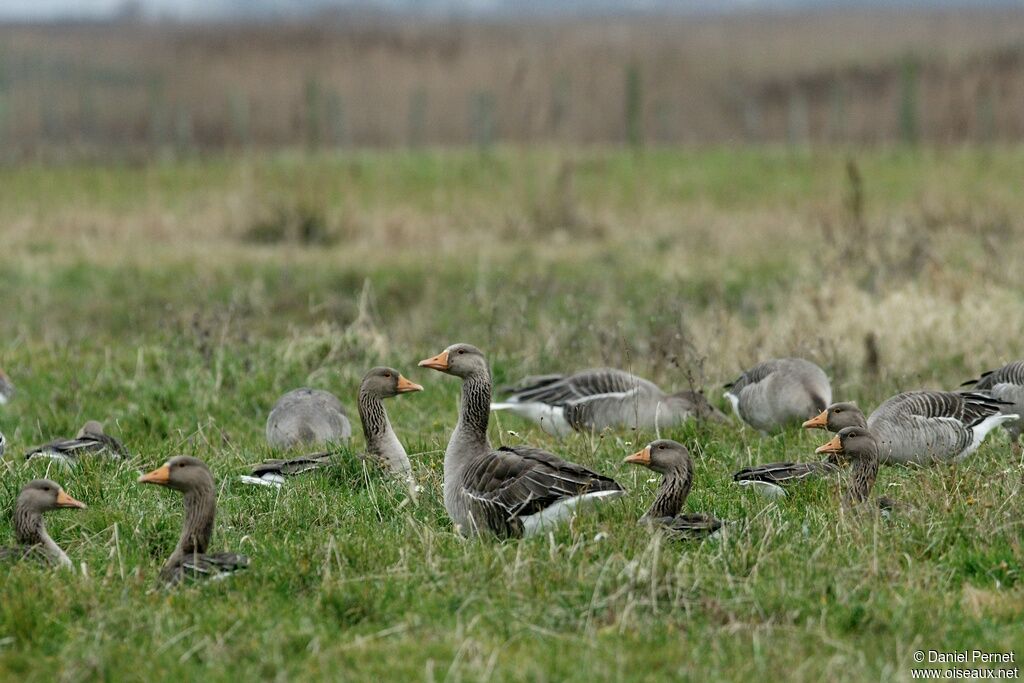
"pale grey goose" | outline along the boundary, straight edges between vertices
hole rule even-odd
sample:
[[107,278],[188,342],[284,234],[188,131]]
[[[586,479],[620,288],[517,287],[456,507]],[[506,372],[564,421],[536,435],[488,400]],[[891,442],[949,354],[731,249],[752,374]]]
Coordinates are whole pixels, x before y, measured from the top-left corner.
[[[779,462],[757,465],[741,469],[733,475],[733,479],[738,485],[750,487],[762,495],[773,498],[786,497],[786,485],[812,478],[834,474],[839,470],[833,459],[815,462]],[[831,405],[816,416],[804,422],[802,426],[806,429],[822,428],[834,433],[848,426],[866,427],[866,419],[862,411],[852,402],[839,402]]]
[[724,394],[741,420],[763,432],[772,432],[791,424],[802,422],[825,409],[832,402],[832,391],[828,377],[821,368],[807,360],[796,358],[783,358],[764,361],[744,372],[734,381],[726,385],[728,391]]
[[317,445],[348,440],[351,436],[351,425],[344,407],[337,397],[326,391],[308,388],[301,388],[289,392],[280,397],[271,410],[266,423],[266,438],[269,445],[276,449],[288,449],[301,445]]
[[688,450],[685,446],[675,441],[664,439],[654,441],[639,451],[625,458],[626,463],[641,465],[663,476],[651,506],[640,521],[665,530],[668,534],[681,539],[699,539],[712,535],[723,527],[723,522],[711,515],[699,514],[679,514],[690,492],[693,481],[693,462]]
[[176,547],[161,569],[160,578],[167,583],[175,584],[185,578],[219,577],[249,566],[249,557],[234,553],[206,553],[213,533],[216,514],[216,490],[213,477],[205,463],[197,458],[186,456],[176,456],[167,461],[164,465],[140,477],[137,481],[170,488],[183,493],[185,513],[182,534]]
[[0,405],[3,405],[9,402],[15,395],[15,387],[6,373],[2,370],[0,370]]
[[[411,464],[405,449],[395,434],[382,400],[403,394],[422,391],[423,387],[410,381],[393,368],[385,367],[375,367],[368,372],[361,381],[357,400],[368,456],[387,471],[411,482],[412,473]],[[284,483],[286,477],[328,466],[334,457],[333,453],[319,453],[290,459],[271,459],[253,466],[250,475],[241,477],[243,482],[279,486]]]
[[53,510],[64,508],[84,509],[87,505],[69,496],[59,485],[49,479],[39,479],[28,482],[22,489],[17,498],[12,516],[16,539],[19,545],[15,548],[0,548],[0,560],[19,559],[40,552],[45,559],[56,566],[71,567],[72,563],[65,552],[54,542],[47,532],[42,513]]
[[558,374],[527,377],[516,385],[505,389],[504,401],[490,404],[493,411],[507,411],[533,421],[553,436],[564,436],[573,431],[599,431],[608,428],[655,430],[674,426],[690,418],[722,420],[725,416],[709,403],[700,391],[682,391],[669,395],[652,382],[628,372],[612,368],[600,368],[582,371],[568,376]]
[[1015,451],[1019,454],[1021,450],[1020,437],[1021,433],[1024,428],[1024,361],[1014,361],[1000,368],[983,373],[980,378],[966,382],[960,386],[973,385],[974,390],[987,390],[994,397],[1006,403],[1001,409],[1003,413],[1020,415],[1020,419],[1005,422],[1003,426],[1009,434]]
[[58,439],[32,449],[25,455],[26,461],[38,458],[50,458],[69,465],[76,464],[81,456],[101,455],[115,459],[122,459],[131,455],[121,441],[105,433],[103,426],[99,421],[91,420],[86,422],[73,439]]
[[464,534],[490,533],[500,537],[516,537],[534,534],[570,517],[581,504],[624,495],[622,487],[613,480],[537,448],[518,446],[492,449],[487,434],[492,387],[490,368],[481,350],[467,344],[454,344],[435,356],[418,364],[462,379],[462,397],[458,421],[445,452],[444,467],[444,505],[457,530]]

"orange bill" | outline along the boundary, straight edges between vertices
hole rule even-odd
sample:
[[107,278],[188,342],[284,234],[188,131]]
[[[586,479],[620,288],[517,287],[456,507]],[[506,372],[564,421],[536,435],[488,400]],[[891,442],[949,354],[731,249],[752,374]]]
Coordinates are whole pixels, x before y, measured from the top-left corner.
[[448,351],[446,350],[433,357],[423,360],[417,364],[421,367],[425,367],[441,371],[447,370],[449,366],[448,359]]
[[403,376],[399,374],[397,389],[398,393],[418,392],[423,390],[422,386],[412,382]]
[[815,429],[813,428],[827,429],[828,410],[826,409],[816,416],[806,421],[801,426],[806,429]]
[[648,446],[643,449],[626,457],[624,462],[633,464],[646,465],[651,462],[650,455],[651,455],[650,446]]
[[840,438],[837,434],[827,443],[819,447],[815,451],[815,453],[837,453],[835,454],[843,453],[843,446]]
[[138,479],[138,483],[149,483],[161,485],[165,485],[169,482],[170,474],[170,467],[166,464],[142,476]]
[[62,488],[58,493],[56,502],[58,507],[84,509],[88,506],[85,504],[71,497]]

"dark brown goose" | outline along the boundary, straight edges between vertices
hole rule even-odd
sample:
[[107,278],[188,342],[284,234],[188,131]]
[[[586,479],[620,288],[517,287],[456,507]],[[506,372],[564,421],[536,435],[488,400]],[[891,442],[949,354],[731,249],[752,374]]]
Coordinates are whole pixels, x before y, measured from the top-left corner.
[[672,536],[688,540],[708,537],[722,528],[723,522],[712,516],[701,514],[679,514],[691,490],[693,479],[693,462],[688,450],[685,446],[675,441],[663,439],[652,442],[643,449],[625,458],[625,462],[644,466],[662,475],[662,480],[657,490],[654,502],[640,521],[663,529]]
[[622,487],[613,480],[539,449],[526,446],[504,447],[492,450],[487,434],[492,387],[490,369],[482,351],[468,344],[455,344],[433,357],[422,361],[418,364],[462,379],[462,397],[459,419],[446,450],[444,465],[444,505],[457,530],[465,534],[490,533],[500,537],[517,537],[531,535],[569,518],[580,505],[624,495]]
[[139,478],[139,483],[151,483],[183,492],[185,515],[182,535],[175,549],[160,571],[161,579],[172,585],[186,578],[219,577],[249,566],[249,557],[233,553],[206,553],[213,533],[216,511],[216,490],[213,477],[206,465],[199,459],[188,456],[178,456],[170,459],[162,466]]
[[0,560],[20,559],[38,553],[51,564],[70,568],[72,564],[66,553],[48,536],[43,517],[44,512],[65,508],[85,509],[87,505],[69,496],[60,486],[51,480],[41,479],[31,481],[23,487],[16,501],[12,517],[15,534],[19,546],[14,548],[0,548]]
[[653,383],[626,371],[610,368],[584,370],[571,375],[550,375],[527,377],[515,386],[504,389],[505,400],[491,404],[491,411],[507,411],[535,422],[546,432],[555,436],[564,436],[574,431],[600,431],[608,428],[653,430],[675,426],[691,418],[720,421],[726,417],[708,402],[702,392],[686,391],[669,394]]
[[788,425],[801,422],[825,409],[831,402],[832,391],[828,377],[821,368],[807,360],[796,358],[783,358],[764,361],[744,372],[735,380],[725,386],[728,390],[724,395],[730,402],[738,417],[754,428],[765,433],[775,431]]
[[1024,360],[1009,363],[1000,368],[983,373],[979,378],[965,382],[960,386],[968,386],[973,385],[973,390],[987,390],[993,397],[1006,403],[1001,409],[1002,413],[1019,415],[1019,419],[1007,421],[1003,425],[1009,434],[1014,452],[1019,456],[1021,452],[1020,436],[1024,427]]
[[[851,462],[851,470],[847,486],[841,502],[846,509],[856,507],[868,500],[879,470],[879,442],[869,429],[862,427],[846,427],[838,432],[829,442],[817,448],[815,452],[838,457]],[[884,514],[903,506],[889,498],[881,497],[875,501],[877,506]]]
[[129,452],[121,441],[105,433],[103,426],[99,421],[91,420],[86,422],[73,439],[58,439],[33,449],[26,453],[26,460],[41,458],[50,458],[68,465],[75,465],[82,456],[101,455],[115,459],[122,459],[130,456]]
[[[733,479],[738,485],[750,487],[758,493],[771,498],[780,498],[786,496],[785,486],[811,478],[831,475],[838,471],[837,464],[830,458],[819,462],[783,462],[771,463],[744,468],[734,474]],[[862,412],[855,404],[848,402],[840,402],[831,405],[815,417],[803,422],[804,429],[822,428],[834,433],[848,426],[866,426],[866,420]]]
[[10,379],[3,370],[0,370],[0,405],[3,405],[9,402],[15,395],[15,388]]
[[[367,456],[387,471],[411,482],[412,478],[411,464],[404,448],[394,431],[383,403],[385,399],[403,394],[422,391],[423,387],[410,381],[393,368],[377,367],[370,370],[361,381],[357,401],[366,444]],[[250,475],[241,477],[245,483],[281,486],[287,477],[329,466],[335,456],[331,453],[318,453],[290,459],[271,459],[253,466]]]

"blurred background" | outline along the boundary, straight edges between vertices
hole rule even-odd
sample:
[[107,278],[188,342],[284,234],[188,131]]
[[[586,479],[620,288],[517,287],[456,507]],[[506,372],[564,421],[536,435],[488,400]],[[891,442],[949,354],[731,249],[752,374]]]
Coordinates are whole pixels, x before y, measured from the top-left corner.
[[401,148],[531,143],[606,145],[889,143],[957,144],[1021,139],[1024,134],[1024,5],[1018,1],[732,0],[712,3],[660,0],[276,0],[3,0],[0,4],[0,151],[7,160],[42,155],[154,155],[252,148]]

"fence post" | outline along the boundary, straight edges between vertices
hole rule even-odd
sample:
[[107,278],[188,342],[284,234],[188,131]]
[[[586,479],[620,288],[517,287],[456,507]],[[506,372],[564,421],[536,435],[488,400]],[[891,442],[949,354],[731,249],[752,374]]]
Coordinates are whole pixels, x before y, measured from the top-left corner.
[[996,120],[995,119],[995,93],[994,89],[985,84],[977,94],[976,102],[977,110],[976,118],[977,120],[977,132],[978,140],[983,143],[991,143],[995,137]]
[[494,142],[495,127],[494,123],[495,103],[494,95],[488,91],[478,91],[473,94],[471,105],[471,123],[474,142],[481,151],[488,151]]
[[917,98],[918,74],[918,67],[917,60],[912,56],[908,55],[903,62],[901,74],[900,112],[899,117],[901,142],[911,145],[918,143],[920,133],[919,128]]
[[249,146],[251,133],[250,126],[250,103],[247,93],[234,88],[229,94],[228,103],[230,121],[231,141],[243,148]]
[[322,90],[318,79],[314,76],[310,76],[306,79],[304,98],[305,104],[307,145],[311,151],[319,147],[322,141]]
[[329,90],[324,97],[324,114],[329,135],[329,143],[335,147],[340,147],[345,144],[346,126],[344,103],[341,95],[333,90]]
[[830,97],[829,139],[834,142],[845,141],[848,134],[847,127],[846,94],[844,84],[839,80],[835,80],[832,85]]
[[569,114],[571,99],[571,82],[569,76],[563,72],[558,74],[552,87],[551,105],[549,113],[549,121],[551,133],[556,137],[562,132],[562,128]]
[[636,64],[630,63],[626,69],[625,98],[626,137],[629,145],[635,148],[641,147],[642,141],[642,84],[640,71]]
[[787,130],[788,141],[791,146],[806,145],[809,139],[809,124],[808,105],[806,97],[801,90],[795,89],[790,94],[788,101]]
[[409,101],[408,136],[408,147],[415,148],[420,146],[424,143],[426,131],[426,119],[428,103],[428,96],[426,90],[420,85],[411,93]]

